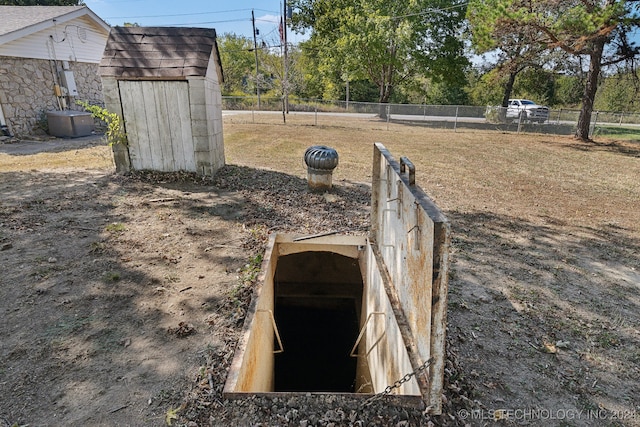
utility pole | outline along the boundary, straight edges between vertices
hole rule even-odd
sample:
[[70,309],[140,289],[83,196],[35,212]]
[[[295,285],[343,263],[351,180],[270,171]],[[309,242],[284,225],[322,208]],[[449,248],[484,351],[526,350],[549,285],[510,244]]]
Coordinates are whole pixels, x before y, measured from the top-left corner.
[[350,92],[349,81],[349,77],[347,77],[346,82],[346,109],[348,113],[349,108]]
[[257,44],[256,33],[255,20],[254,11],[253,8],[251,13],[252,17],[253,34],[254,46],[255,62],[256,76],[255,80],[256,88],[258,109],[262,108],[261,107],[260,102],[260,95],[259,72],[258,57]]
[[284,16],[283,30],[284,52],[284,83],[283,88],[284,102],[285,110],[288,115],[289,112],[289,103],[288,96],[289,92],[288,71],[288,56],[287,33],[287,21],[288,13],[287,0],[284,0],[283,16]]

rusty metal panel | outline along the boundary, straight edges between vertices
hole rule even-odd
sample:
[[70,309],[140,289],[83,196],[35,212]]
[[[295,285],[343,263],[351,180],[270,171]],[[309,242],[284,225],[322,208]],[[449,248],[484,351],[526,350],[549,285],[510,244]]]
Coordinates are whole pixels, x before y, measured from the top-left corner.
[[295,253],[327,251],[343,255],[352,258],[358,258],[362,249],[367,243],[366,236],[329,235],[303,236],[296,236],[282,233],[278,233],[278,256],[283,256]]
[[431,358],[431,363],[428,378],[418,378],[422,394],[433,413],[440,413],[445,354],[445,342],[449,228],[447,220],[437,207],[415,182],[415,168],[409,159],[401,158],[400,162],[396,161],[382,144],[376,143],[374,149],[372,184],[372,202],[370,239],[380,258],[381,269],[386,271],[390,283],[388,291],[390,300],[397,300],[399,305],[398,322],[408,337],[407,347],[415,346],[416,352],[409,351],[409,355],[414,369]]
[[[375,254],[376,248],[368,244],[362,261],[366,284],[363,297],[363,311],[361,317],[361,329],[364,333],[364,338],[360,343],[358,350],[359,357],[365,359],[368,365],[374,393],[380,393],[408,373],[413,371],[412,362],[407,350],[406,336],[397,320],[398,305],[388,297],[388,276],[379,264],[380,257]],[[392,394],[421,396],[421,391],[416,377],[398,387],[391,390]]]
[[242,335],[235,353],[223,391],[224,395],[241,392],[272,392],[274,387],[273,373],[275,361],[273,353],[274,347],[274,329],[271,321],[274,308],[274,289],[273,278],[277,262],[277,255],[273,256],[276,243],[276,234],[270,238],[263,262],[257,286],[245,319]]

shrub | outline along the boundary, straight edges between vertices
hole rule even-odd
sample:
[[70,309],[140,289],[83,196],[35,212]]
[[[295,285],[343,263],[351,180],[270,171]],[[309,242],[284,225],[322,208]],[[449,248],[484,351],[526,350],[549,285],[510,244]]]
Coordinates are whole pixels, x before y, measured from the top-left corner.
[[86,111],[91,113],[92,117],[99,119],[107,124],[107,129],[105,133],[105,136],[109,145],[120,144],[127,145],[128,141],[121,122],[119,115],[110,111],[105,108],[98,105],[91,105],[84,101],[79,100],[75,102],[86,110]]

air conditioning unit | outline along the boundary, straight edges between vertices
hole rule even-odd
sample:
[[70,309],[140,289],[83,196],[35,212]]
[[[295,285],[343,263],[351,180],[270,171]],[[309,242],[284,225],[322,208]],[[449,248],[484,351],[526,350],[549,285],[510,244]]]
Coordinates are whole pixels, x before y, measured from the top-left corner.
[[48,126],[50,135],[58,137],[78,137],[91,135],[94,128],[94,121],[90,113],[86,112],[65,110],[66,111],[51,111],[47,112]]

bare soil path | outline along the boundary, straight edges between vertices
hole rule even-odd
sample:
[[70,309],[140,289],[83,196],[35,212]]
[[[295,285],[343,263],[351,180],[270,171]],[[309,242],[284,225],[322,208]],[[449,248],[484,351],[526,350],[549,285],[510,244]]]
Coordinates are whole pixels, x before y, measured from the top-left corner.
[[[12,152],[0,145],[0,426],[78,426],[221,425],[425,425],[554,425],[561,426],[640,425],[640,150],[636,143],[608,142],[589,145],[534,135],[456,134],[399,126],[387,130],[377,122],[347,123],[333,127],[251,125],[227,120],[224,127],[229,165],[212,181],[188,175],[142,173],[125,177],[114,174],[107,147],[89,143],[57,148],[50,153]],[[431,418],[393,407],[373,408],[369,414],[340,402],[277,401],[265,406],[244,406],[223,401],[220,394],[244,315],[261,250],[269,231],[312,233],[340,229],[362,234],[368,230],[370,142],[384,141],[395,155],[409,155],[418,168],[417,182],[436,199],[451,221],[453,234],[445,415]],[[327,141],[341,152],[341,162],[331,197],[307,192],[300,157],[309,142]]]

